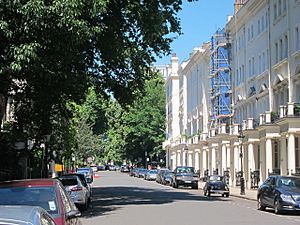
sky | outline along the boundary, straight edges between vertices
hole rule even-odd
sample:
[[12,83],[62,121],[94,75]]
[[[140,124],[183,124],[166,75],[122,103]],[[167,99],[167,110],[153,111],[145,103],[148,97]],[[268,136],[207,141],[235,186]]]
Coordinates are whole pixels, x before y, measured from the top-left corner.
[[[211,36],[213,35],[218,28],[223,28],[227,21],[228,16],[233,15],[234,9],[234,0],[199,0],[195,2],[187,2],[187,0],[183,0],[182,11],[178,13],[178,17],[180,18],[181,22],[182,32],[183,34],[173,41],[171,45],[172,53],[176,53],[178,57],[180,62],[182,62],[188,58],[190,53],[194,48],[202,45],[202,43],[210,41]],[[171,55],[161,58],[157,58],[155,65],[165,65],[170,64]]]

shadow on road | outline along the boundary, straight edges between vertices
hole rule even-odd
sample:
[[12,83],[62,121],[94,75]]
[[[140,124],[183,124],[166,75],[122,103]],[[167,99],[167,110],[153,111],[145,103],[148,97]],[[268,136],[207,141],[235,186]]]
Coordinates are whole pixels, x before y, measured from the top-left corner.
[[193,193],[178,191],[174,191],[174,189],[166,190],[147,188],[124,186],[113,186],[109,187],[102,187],[93,189],[93,198],[91,206],[89,210],[83,213],[83,217],[88,218],[110,214],[117,210],[125,205],[157,205],[170,203],[178,201],[204,201],[208,202],[215,201],[231,201],[230,198],[223,198],[216,196],[207,197],[196,195],[198,194]]

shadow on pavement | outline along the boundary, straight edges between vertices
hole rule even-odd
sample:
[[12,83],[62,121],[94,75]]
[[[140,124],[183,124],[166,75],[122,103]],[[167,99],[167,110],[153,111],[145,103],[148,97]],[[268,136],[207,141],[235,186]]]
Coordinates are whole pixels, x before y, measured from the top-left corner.
[[88,211],[82,213],[83,217],[88,218],[110,214],[126,205],[157,205],[170,203],[178,201],[205,201],[209,202],[216,201],[231,201],[230,198],[224,198],[217,196],[206,197],[193,193],[177,191],[174,191],[175,189],[166,190],[147,188],[124,186],[113,186],[109,187],[105,187],[93,188],[93,195],[92,202],[91,206]]

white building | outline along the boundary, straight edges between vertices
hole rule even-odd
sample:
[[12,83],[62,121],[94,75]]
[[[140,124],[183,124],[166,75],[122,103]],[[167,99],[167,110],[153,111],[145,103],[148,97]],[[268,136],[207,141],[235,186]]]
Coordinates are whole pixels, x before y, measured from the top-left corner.
[[[218,124],[218,127],[212,128],[207,126],[209,117],[208,112],[209,101],[208,96],[208,75],[209,61],[206,57],[210,55],[209,49],[204,47],[205,51],[199,51],[191,56],[189,60],[181,65],[177,71],[176,95],[172,95],[172,104],[179,104],[179,111],[167,115],[168,124],[172,121],[172,129],[176,128],[176,132],[168,132],[170,136],[163,145],[169,153],[173,168],[177,165],[192,165],[201,171],[201,176],[206,171],[222,174],[228,171],[230,176],[229,181],[231,185],[239,185],[239,174],[243,170],[247,188],[256,187],[258,179],[254,180],[254,176],[259,175],[260,181],[265,180],[269,174],[286,174],[300,173],[300,52],[300,0],[262,0],[240,1],[236,0],[236,13],[226,25],[226,31],[229,35],[231,44],[231,63],[233,116],[230,124]],[[199,134],[203,135],[197,140],[193,137]]]
[[189,165],[193,166],[198,170],[203,170],[206,162],[200,161],[203,157],[202,151],[208,131],[208,107],[209,101],[208,97],[209,81],[209,49],[210,45],[207,43],[200,48],[195,48],[190,55],[189,59],[180,65],[178,59],[174,53],[171,59],[171,71],[166,80],[166,90],[167,100],[166,111],[167,139],[163,144],[163,145],[167,152],[167,166],[173,169],[179,165]]

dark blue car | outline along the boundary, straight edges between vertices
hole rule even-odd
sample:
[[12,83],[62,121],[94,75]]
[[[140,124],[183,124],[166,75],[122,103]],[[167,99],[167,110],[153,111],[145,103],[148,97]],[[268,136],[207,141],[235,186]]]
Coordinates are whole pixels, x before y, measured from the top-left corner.
[[276,175],[278,176],[272,176],[268,177],[266,181],[259,187],[257,195],[258,209],[261,210],[265,210],[268,206],[270,208],[274,208],[276,215],[285,211],[296,211],[300,212],[300,177],[294,176],[282,176]]

